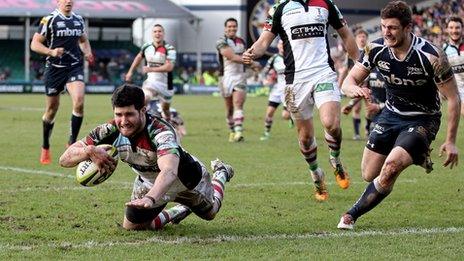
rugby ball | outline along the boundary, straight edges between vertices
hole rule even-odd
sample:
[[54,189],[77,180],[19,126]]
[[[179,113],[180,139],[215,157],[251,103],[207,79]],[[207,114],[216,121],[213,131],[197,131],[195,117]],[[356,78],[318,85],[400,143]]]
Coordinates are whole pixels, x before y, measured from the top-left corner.
[[[110,177],[113,173],[108,173],[101,175],[98,169],[96,164],[89,159],[79,163],[76,170],[76,178],[78,183],[84,186],[93,186],[97,185],[101,183]],[[119,157],[117,149],[112,145],[106,152],[115,159],[117,165]],[[97,147],[103,146],[107,146],[107,144],[97,145]]]

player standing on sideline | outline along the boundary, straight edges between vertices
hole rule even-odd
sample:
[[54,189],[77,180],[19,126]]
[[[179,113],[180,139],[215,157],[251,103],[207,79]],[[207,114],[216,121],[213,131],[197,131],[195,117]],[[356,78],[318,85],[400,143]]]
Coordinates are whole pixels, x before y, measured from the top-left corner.
[[[114,118],[111,122],[98,126],[90,132],[88,136],[70,146],[60,158],[60,165],[64,167],[73,167],[83,160],[90,159],[99,166],[99,171],[103,173],[112,173],[115,168],[114,159],[107,154],[105,150],[95,147],[100,144],[111,144],[117,148],[119,156],[123,162],[127,163],[137,175],[134,182],[131,201],[126,203],[126,209],[123,227],[128,230],[159,229],[169,222],[177,223],[188,215],[191,211],[203,219],[212,220],[218,212],[221,206],[224,194],[224,184],[232,178],[234,174],[232,167],[219,160],[212,161],[211,166],[214,172],[212,180],[204,165],[197,159],[182,148],[177,141],[176,133],[171,125],[160,117],[153,117],[146,113],[146,109],[143,91],[138,86],[124,85],[115,90],[112,97],[112,102]],[[167,202],[177,202],[183,204],[164,210]]]
[[[352,110],[352,117],[353,123],[354,133],[353,140],[360,140],[361,138],[360,132],[361,118],[360,112],[361,112],[362,103],[360,101],[363,99],[351,99],[348,104],[342,108],[342,112],[347,116]],[[361,53],[367,44],[368,34],[365,30],[361,29],[357,29],[354,33],[356,43],[358,48]],[[347,65],[345,69],[343,74],[339,78],[339,86],[340,86],[347,74],[350,69],[354,66],[354,62],[350,59],[347,58]]]
[[[265,67],[263,70],[263,74],[266,75],[272,70],[276,72],[277,76],[276,83],[272,87],[269,97],[268,104],[266,112],[264,124],[265,128],[264,135],[259,139],[263,141],[269,139],[272,125],[273,121],[273,117],[275,112],[277,108],[284,100],[285,78],[284,71],[285,73],[285,67],[283,53],[284,53],[282,40],[279,40],[277,47],[278,47],[278,53],[273,55],[269,58]],[[282,117],[286,120],[290,120],[291,121],[289,112],[284,105],[282,113]],[[289,123],[293,125],[293,122]]]
[[[172,70],[173,71],[176,59],[176,51],[172,45],[168,44],[164,41],[165,35],[165,31],[161,24],[155,24],[152,29],[152,42],[145,43],[135,58],[125,77],[125,82],[130,82],[134,71],[139,65],[144,58],[146,62],[146,66],[143,67],[143,73],[147,74],[147,78],[144,82],[142,87],[145,94],[145,99],[147,107],[150,103],[150,101],[156,97],[160,100],[163,113],[163,118],[170,122],[171,116],[169,108],[174,94]],[[148,108],[152,109],[156,111],[156,108]]]
[[383,38],[376,40],[368,45],[363,56],[350,72],[342,86],[343,91],[350,97],[357,97],[370,98],[369,89],[358,87],[369,74],[370,71],[376,67],[385,80],[385,86],[387,93],[386,109],[382,111],[365,147],[361,165],[363,179],[370,182],[364,192],[351,209],[342,216],[338,225],[339,229],[353,229],[357,219],[372,209],[389,195],[397,178],[404,169],[413,164],[423,166],[429,173],[432,169],[432,164],[430,160],[430,145],[439,129],[441,113],[440,106],[439,91],[448,99],[447,124],[447,131],[446,140],[440,148],[440,154],[445,152],[447,156],[443,165],[452,168],[458,163],[458,152],[455,145],[459,120],[460,100],[455,80],[450,66],[442,49],[436,47],[426,40],[412,34],[412,13],[408,5],[402,1],[394,1],[387,4],[381,11],[381,26]]
[[247,92],[245,68],[244,67],[241,55],[245,50],[246,45],[244,40],[237,36],[238,24],[237,20],[233,18],[229,18],[224,22],[225,32],[224,36],[219,39],[216,44],[216,48],[218,51],[220,70],[219,88],[225,102],[226,110],[226,119],[230,129],[229,142],[239,142],[244,140],[243,135],[243,129],[244,113],[243,108],[245,101]]
[[64,90],[65,86],[72,100],[71,132],[69,137],[68,146],[76,141],[83,120],[84,110],[84,100],[85,90],[83,66],[83,57],[89,61],[93,60],[90,43],[89,43],[83,18],[72,11],[74,0],[57,0],[57,9],[53,11],[50,15],[43,17],[40,22],[38,32],[34,34],[31,44],[31,50],[40,54],[47,56],[46,60],[44,78],[46,97],[46,105],[45,112],[42,118],[43,126],[43,140],[40,159],[40,164],[51,164],[50,143],[50,138],[54,125],[55,117],[59,107],[60,97],[60,93]]
[[285,75],[286,80],[285,97],[286,106],[295,121],[297,127],[300,150],[308,164],[315,187],[315,194],[316,200],[323,201],[329,199],[324,174],[317,162],[317,148],[312,118],[314,104],[319,109],[320,119],[325,130],[325,137],[330,149],[330,164],[334,168],[337,182],[340,187],[344,189],[348,188],[350,183],[348,174],[344,169],[339,158],[342,138],[342,131],[340,127],[340,92],[337,82],[337,75],[330,56],[327,41],[328,34],[326,25],[330,24],[340,35],[352,59],[357,59],[359,55],[353,35],[335,4],[329,0],[316,1],[312,0],[306,2],[293,0],[276,4],[270,11],[270,16],[260,37],[242,56],[246,64],[262,56],[275,37],[279,35],[284,44],[284,60],[286,68]]
[[[464,100],[464,52],[463,29],[463,20],[459,17],[454,16],[449,18],[447,25],[448,42],[444,44],[443,48],[445,52],[452,67],[454,73],[458,88],[461,101]],[[461,115],[464,116],[464,103],[461,103]]]

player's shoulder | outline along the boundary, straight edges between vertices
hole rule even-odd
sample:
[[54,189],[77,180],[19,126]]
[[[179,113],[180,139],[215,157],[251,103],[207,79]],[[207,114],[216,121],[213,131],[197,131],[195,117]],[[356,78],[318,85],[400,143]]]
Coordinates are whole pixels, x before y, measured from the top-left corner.
[[144,51],[151,46],[153,46],[153,42],[147,42],[143,44],[141,48],[142,51]]
[[60,14],[55,10],[56,11],[53,11],[49,14],[45,16],[44,15],[40,21],[40,24],[47,24],[52,20],[54,20],[52,19]]
[[418,51],[426,55],[426,56],[430,56],[439,57],[445,55],[443,49],[437,46],[431,42],[423,38],[415,36],[413,36],[413,47]]
[[370,56],[379,52],[385,49],[386,47],[385,43],[383,38],[378,38],[368,43],[365,47],[363,51],[365,55],[369,55]]
[[219,38],[216,42],[216,48],[219,49],[223,48],[224,47],[229,46],[228,41],[228,37],[227,37],[224,35],[220,37]]
[[170,51],[174,51],[175,49],[175,47],[174,46],[170,44],[165,42],[164,45],[164,46],[166,49],[166,50]]

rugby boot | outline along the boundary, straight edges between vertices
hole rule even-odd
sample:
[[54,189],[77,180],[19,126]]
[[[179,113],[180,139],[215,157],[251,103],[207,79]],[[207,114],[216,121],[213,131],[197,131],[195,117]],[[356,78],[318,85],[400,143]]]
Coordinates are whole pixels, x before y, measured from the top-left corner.
[[230,132],[229,135],[228,141],[230,142],[234,142],[234,140],[235,132]]
[[340,188],[345,189],[347,189],[349,187],[350,183],[350,178],[348,172],[345,171],[341,163],[338,158],[332,157],[329,159],[331,165],[334,169],[334,173],[336,180],[336,181]]
[[338,225],[337,224],[337,228],[345,230],[353,230],[355,222],[351,215],[346,213],[342,216]]
[[41,148],[40,164],[41,163],[43,165],[47,165],[51,163],[51,154],[49,149],[47,149]]
[[269,140],[270,136],[270,132],[266,132],[268,131],[264,132],[263,136],[260,137],[260,140],[263,141]]
[[211,161],[211,170],[212,168],[213,172],[224,171],[226,174],[226,180],[227,182],[231,180],[234,175],[234,170],[232,166],[223,162],[222,160],[218,159]]
[[329,196],[326,186],[326,185],[324,180],[320,180],[318,181],[314,181],[315,199],[318,201],[324,201],[328,200]]
[[234,135],[233,140],[235,142],[240,142],[244,141],[244,139],[243,135],[241,131],[236,131]]

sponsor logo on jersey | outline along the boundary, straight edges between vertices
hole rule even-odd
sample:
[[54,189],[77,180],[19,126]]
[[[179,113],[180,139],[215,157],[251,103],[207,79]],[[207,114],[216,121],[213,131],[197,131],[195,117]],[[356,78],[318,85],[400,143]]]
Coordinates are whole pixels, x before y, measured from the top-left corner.
[[308,24],[297,26],[291,27],[291,36],[293,40],[300,39],[312,38],[317,37],[324,37],[325,33],[325,25],[320,23],[315,23],[317,24]]
[[79,27],[81,26],[81,23],[78,21],[73,21],[74,25],[74,26]]
[[64,21],[59,21],[56,23],[57,27],[58,28],[62,28],[66,27],[66,25]]
[[423,74],[423,70],[421,68],[413,67],[408,66],[407,69],[408,73],[407,74],[408,76],[413,75],[421,75]]
[[67,29],[57,30],[56,36],[57,34],[57,37],[70,36],[76,36],[80,37],[82,35],[83,31],[80,29],[73,29],[65,28]]
[[391,70],[390,69],[390,63],[385,61],[379,61],[377,65],[380,69],[387,71]]
[[421,79],[417,80],[401,78],[395,76],[395,74],[391,74],[387,76],[384,75],[385,80],[390,84],[398,85],[411,86],[421,86],[427,83],[427,80],[425,79]]

